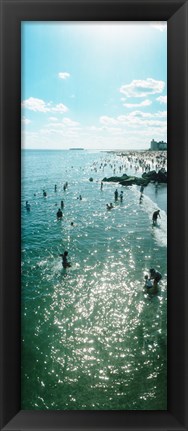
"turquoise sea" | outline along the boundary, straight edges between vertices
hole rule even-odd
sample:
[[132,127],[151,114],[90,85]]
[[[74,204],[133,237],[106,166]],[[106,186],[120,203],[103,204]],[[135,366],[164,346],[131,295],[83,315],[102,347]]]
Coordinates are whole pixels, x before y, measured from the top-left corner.
[[[115,183],[105,183],[101,191],[101,179],[114,175],[114,168],[119,175],[124,173],[142,176],[142,171],[135,172],[135,166],[115,153],[95,151],[47,151],[22,150],[22,157],[22,367],[22,409],[33,410],[167,410],[167,207],[167,194],[166,185],[159,185],[157,191],[152,183],[144,191],[143,203],[139,203],[140,187],[123,187]],[[144,293],[144,275],[153,267],[160,271],[162,275],[157,294]],[[63,269],[60,254],[67,250],[68,258],[72,266],[66,270]],[[152,212],[159,208],[162,214],[157,227],[152,227]],[[64,201],[63,218],[58,221],[56,215],[62,199]],[[114,202],[114,190],[123,191],[123,201]],[[113,210],[107,211],[106,204],[112,202],[114,206]],[[25,204],[28,199],[31,207],[27,212]],[[68,182],[67,190],[63,190],[64,182]],[[47,197],[43,197],[43,188],[47,193]],[[53,188],[57,184],[57,191]]]

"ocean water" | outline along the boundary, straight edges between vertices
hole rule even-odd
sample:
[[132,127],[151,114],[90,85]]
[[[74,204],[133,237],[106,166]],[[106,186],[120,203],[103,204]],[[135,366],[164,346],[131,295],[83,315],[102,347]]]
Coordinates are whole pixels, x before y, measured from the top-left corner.
[[[113,176],[113,168],[117,171],[121,163],[127,164],[120,174],[133,172],[128,162],[115,154],[95,151],[39,151],[23,150],[22,155],[22,342],[22,392],[21,399],[22,409],[51,410],[167,410],[167,404],[167,231],[166,186],[160,184],[157,190],[151,183],[144,191],[143,203],[139,203],[140,190],[137,186],[123,187],[115,183],[105,183],[101,191],[101,181],[104,177]],[[144,276],[152,266],[161,272],[162,276],[157,294],[144,293]],[[67,250],[68,256],[72,266],[66,270],[63,269],[60,254]],[[161,212],[161,219],[156,227],[152,227],[152,212],[159,208]],[[114,192],[116,188],[124,192],[123,202],[114,202]],[[55,215],[62,199],[64,201],[63,218],[59,221]],[[114,206],[111,211],[107,211],[106,204],[112,202]],[[25,205],[27,199],[32,208],[27,212]],[[65,182],[69,182],[66,191],[62,190]],[[47,197],[43,197],[43,188],[47,193]],[[82,200],[76,199],[82,194]],[[57,191],[53,191],[56,183]]]

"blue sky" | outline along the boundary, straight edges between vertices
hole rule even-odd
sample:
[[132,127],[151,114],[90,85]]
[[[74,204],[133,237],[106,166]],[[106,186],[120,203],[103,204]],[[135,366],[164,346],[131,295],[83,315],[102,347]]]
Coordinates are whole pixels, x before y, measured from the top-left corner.
[[167,29],[166,22],[30,22],[22,22],[22,147],[36,149],[66,149],[77,146],[92,149],[148,149],[151,139],[167,141]]

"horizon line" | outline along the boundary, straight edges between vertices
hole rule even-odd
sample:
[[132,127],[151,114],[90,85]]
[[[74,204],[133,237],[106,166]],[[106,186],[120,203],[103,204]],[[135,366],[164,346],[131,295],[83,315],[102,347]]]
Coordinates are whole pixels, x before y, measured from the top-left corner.
[[[146,151],[150,150],[153,151],[157,151],[155,150],[151,150],[151,148],[141,148],[143,149],[137,148],[120,149],[116,148],[109,149],[97,148],[84,148],[81,150],[88,151],[93,151],[91,150],[100,151],[137,151]],[[67,148],[63,149],[55,148],[21,148],[21,150],[28,151],[26,150],[33,151],[48,151],[46,150],[53,151],[69,151],[73,149],[73,148]],[[76,150],[80,151],[79,147],[78,149],[74,148],[75,151]],[[168,151],[166,150],[157,150],[160,151]]]

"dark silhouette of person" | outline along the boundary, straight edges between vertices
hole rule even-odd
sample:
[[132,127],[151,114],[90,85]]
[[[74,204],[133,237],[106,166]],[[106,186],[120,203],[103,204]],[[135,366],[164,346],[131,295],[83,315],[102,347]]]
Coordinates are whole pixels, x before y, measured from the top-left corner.
[[153,225],[156,225],[158,216],[160,218],[161,218],[160,215],[160,210],[158,210],[154,212],[152,217]]
[[58,220],[60,217],[61,219],[63,215],[61,209],[59,208],[57,212],[57,216]]
[[115,199],[116,202],[118,199],[118,190],[116,189],[114,193]]
[[62,265],[65,270],[67,267],[71,267],[71,266],[70,262],[67,261],[68,251],[66,251],[62,254],[59,255],[62,257]]

